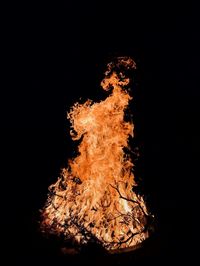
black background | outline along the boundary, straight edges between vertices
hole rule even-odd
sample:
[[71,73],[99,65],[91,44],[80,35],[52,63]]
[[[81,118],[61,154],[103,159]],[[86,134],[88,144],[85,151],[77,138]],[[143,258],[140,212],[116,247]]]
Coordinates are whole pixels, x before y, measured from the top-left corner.
[[[197,7],[192,5],[140,4],[119,2],[109,3],[97,2],[55,4],[17,4],[8,6],[2,9],[3,14],[1,38],[3,45],[1,49],[3,70],[2,69],[3,84],[1,88],[1,149],[2,153],[1,218],[2,243],[5,248],[4,253],[7,259],[12,258],[14,262],[23,262],[28,265],[32,262],[47,264],[55,260],[59,263],[78,264],[89,263],[110,264],[138,263],[147,262],[156,264],[176,262],[188,258],[192,261],[195,254],[195,240],[198,229],[197,209],[196,205],[197,197],[198,162],[197,157],[199,141],[198,125],[199,121],[199,88],[198,84],[199,62],[199,31]],[[131,104],[135,126],[135,138],[131,145],[139,146],[141,155],[136,164],[136,174],[142,185],[148,202],[156,217],[157,231],[150,245],[138,255],[128,254],[114,258],[105,258],[95,250],[85,257],[68,258],[60,255],[55,242],[51,243],[43,238],[37,230],[38,211],[46,201],[47,187],[57,179],[61,168],[67,165],[67,158],[75,156],[75,145],[69,138],[69,123],[66,118],[66,113],[72,105],[82,97],[81,102],[89,98],[98,101],[106,97],[99,87],[107,63],[115,57],[126,55],[133,57],[137,64],[137,69],[134,75],[135,81],[132,92],[135,101]]]

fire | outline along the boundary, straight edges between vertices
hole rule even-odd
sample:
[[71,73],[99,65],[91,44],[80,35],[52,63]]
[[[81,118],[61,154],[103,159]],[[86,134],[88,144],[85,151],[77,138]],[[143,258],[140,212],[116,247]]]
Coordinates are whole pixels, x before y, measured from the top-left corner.
[[81,140],[78,150],[78,156],[68,162],[68,167],[62,170],[62,172],[56,183],[49,187],[49,192],[48,199],[45,206],[42,211],[42,217],[41,226],[43,231],[56,235],[63,236],[65,240],[69,240],[79,245],[85,245],[92,241],[98,243],[103,246],[106,250],[111,251],[135,246],[144,240],[149,237],[148,222],[149,214],[142,196],[135,193],[133,189],[137,185],[134,178],[133,169],[133,164],[129,155],[124,152],[124,147],[129,148],[128,142],[129,136],[133,137],[134,124],[124,119],[124,115],[129,103],[132,98],[129,94],[127,89],[130,81],[125,74],[127,70],[135,69],[136,65],[134,61],[128,57],[117,58],[116,63],[110,63],[107,65],[108,69],[105,73],[105,77],[101,83],[101,87],[106,91],[110,91],[110,95],[103,101],[97,103],[93,103],[89,100],[82,104],[77,103],[73,106],[68,114],[71,124],[72,129],[70,132],[73,140]]

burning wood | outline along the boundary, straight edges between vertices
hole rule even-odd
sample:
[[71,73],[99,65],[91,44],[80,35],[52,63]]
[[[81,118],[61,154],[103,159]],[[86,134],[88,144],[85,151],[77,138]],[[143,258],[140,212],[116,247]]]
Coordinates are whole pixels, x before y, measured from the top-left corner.
[[49,187],[49,195],[45,206],[42,211],[42,216],[41,227],[43,231],[52,234],[63,236],[65,240],[69,240],[79,245],[85,245],[93,241],[103,246],[106,250],[111,251],[130,247],[134,247],[149,237],[149,228],[148,221],[151,216],[148,212],[144,201],[142,197],[134,192],[133,187],[137,185],[134,179],[134,175],[132,171],[133,164],[129,155],[124,153],[124,148],[128,146],[128,140],[129,136],[133,136],[133,124],[124,120],[124,114],[130,100],[132,99],[127,90],[130,80],[126,76],[126,71],[136,68],[135,62],[130,58],[126,57],[116,58],[116,61],[108,64],[104,80],[100,83],[103,89],[111,93],[105,100],[98,103],[93,103],[89,100],[82,104],[76,103],[72,108],[68,114],[71,124],[72,129],[70,132],[73,140],[82,140],[78,148],[78,156],[68,162],[68,168],[64,169],[60,177],[57,182]]

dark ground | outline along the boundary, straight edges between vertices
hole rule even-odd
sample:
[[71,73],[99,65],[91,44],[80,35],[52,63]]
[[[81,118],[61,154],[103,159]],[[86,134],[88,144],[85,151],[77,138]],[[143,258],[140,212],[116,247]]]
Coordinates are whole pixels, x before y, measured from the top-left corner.
[[[1,49],[3,60],[3,84],[1,88],[1,149],[2,153],[1,218],[1,241],[5,249],[4,253],[7,262],[11,257],[15,266],[17,262],[27,265],[34,263],[46,265],[51,264],[81,265],[90,263],[94,265],[133,265],[147,263],[159,265],[176,263],[188,259],[191,263],[196,255],[194,242],[198,229],[198,221],[196,214],[198,165],[199,141],[198,125],[199,121],[199,85],[198,81],[199,65],[199,30],[197,8],[191,4],[178,6],[166,5],[159,6],[151,4],[138,6],[123,2],[120,6],[116,1],[114,6],[101,3],[38,5],[11,5],[3,9],[2,39],[3,45]],[[134,101],[131,107],[134,115],[135,129],[135,138],[132,144],[140,147],[141,156],[136,165],[136,176],[141,179],[146,199],[156,216],[157,228],[155,235],[146,244],[144,248],[136,252],[114,256],[104,255],[93,247],[80,256],[60,256],[57,242],[45,240],[37,230],[38,211],[46,200],[47,187],[56,180],[61,168],[66,166],[67,158],[74,156],[75,146],[69,138],[69,124],[66,118],[66,113],[74,102],[78,101],[81,96],[84,101],[88,98],[98,100],[105,96],[99,87],[106,65],[114,56],[132,55],[139,67],[135,73],[135,84],[133,88]]]

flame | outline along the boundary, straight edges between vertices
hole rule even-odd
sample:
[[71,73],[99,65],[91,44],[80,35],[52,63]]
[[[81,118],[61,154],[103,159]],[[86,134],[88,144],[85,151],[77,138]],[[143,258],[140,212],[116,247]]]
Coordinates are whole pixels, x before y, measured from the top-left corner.
[[148,211],[142,196],[138,195],[134,192],[133,187],[137,185],[134,178],[133,169],[133,164],[129,155],[124,152],[124,147],[129,148],[128,142],[129,136],[133,137],[133,133],[134,127],[133,123],[125,121],[124,115],[129,103],[132,98],[129,94],[127,88],[131,80],[125,76],[125,71],[137,68],[134,61],[128,57],[120,57],[114,62],[108,64],[104,79],[101,83],[101,87],[106,91],[110,91],[110,95],[103,101],[97,103],[93,103],[89,100],[82,104],[77,103],[73,106],[68,114],[71,124],[72,129],[70,132],[73,140],[81,140],[78,150],[78,156],[72,160],[69,160],[67,168],[63,169],[61,174],[56,183],[49,187],[49,192],[48,199],[45,206],[42,211],[42,217],[41,226],[43,231],[58,235],[62,235],[66,240],[71,240],[79,245],[83,245],[95,240],[95,241],[103,246],[106,250],[110,251],[122,248],[133,247],[145,240],[149,235],[147,223],[149,215]]

